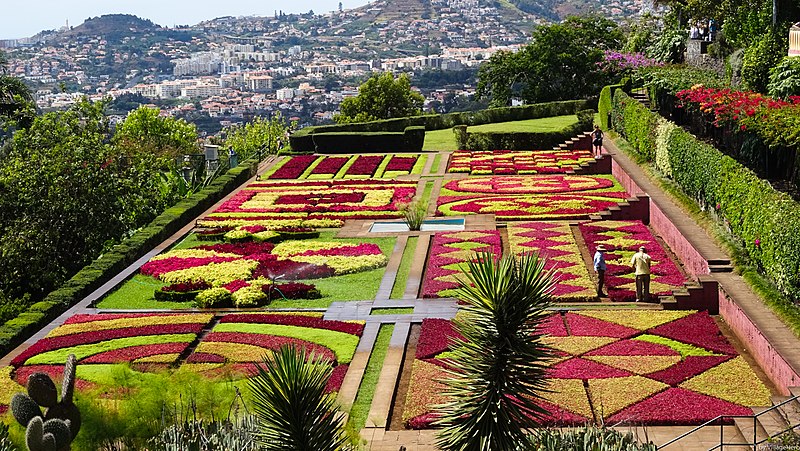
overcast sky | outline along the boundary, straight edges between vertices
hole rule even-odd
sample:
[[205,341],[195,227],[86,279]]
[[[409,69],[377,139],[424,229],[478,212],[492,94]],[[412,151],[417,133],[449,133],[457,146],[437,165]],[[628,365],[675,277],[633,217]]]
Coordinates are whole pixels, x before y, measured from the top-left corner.
[[[286,13],[293,12],[297,13],[312,10],[317,13],[331,11],[338,8],[339,0],[237,0],[233,1],[207,0],[23,0],[4,5],[0,14],[0,39],[14,39],[32,36],[42,30],[59,28],[69,21],[70,26],[77,26],[87,18],[105,14],[120,13],[133,14],[150,20],[162,26],[189,25],[195,24],[203,20],[224,16],[254,15],[265,16],[274,15],[275,10],[282,10]],[[369,0],[341,0],[345,9],[365,5]],[[3,4],[13,0],[2,0]]]

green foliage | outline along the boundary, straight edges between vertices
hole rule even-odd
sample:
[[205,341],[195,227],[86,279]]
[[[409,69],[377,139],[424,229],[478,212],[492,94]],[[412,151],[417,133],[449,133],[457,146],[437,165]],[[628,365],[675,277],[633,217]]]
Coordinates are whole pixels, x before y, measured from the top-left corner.
[[[800,299],[800,205],[786,194],[777,191],[751,171],[710,145],[702,142],[679,127],[666,132],[664,141],[659,144],[666,147],[660,151],[662,162],[666,151],[673,179],[686,195],[696,200],[703,209],[714,209],[727,228],[738,238],[740,243],[756,266],[775,283],[778,289],[791,300]],[[614,99],[614,127],[631,142],[636,151],[652,160],[653,139],[659,124],[653,113],[645,112],[643,106],[618,90]]]
[[117,126],[113,141],[124,148],[137,152],[149,153],[156,156],[166,163],[183,154],[193,154],[198,152],[197,142],[198,138],[196,127],[184,120],[160,115],[160,109],[141,106],[129,114],[125,120]]
[[772,26],[772,0],[728,0],[724,1],[726,12],[725,18],[722,28],[724,34],[727,41],[735,48],[745,48],[750,46],[754,41],[758,40],[761,35]]
[[9,407],[15,419],[21,426],[26,427],[32,419],[43,416],[42,412],[38,404],[29,396],[23,393],[16,393],[12,398]]
[[610,117],[612,109],[612,99],[614,92],[618,89],[624,89],[625,84],[616,84],[614,85],[607,85],[601,90],[598,102],[599,124],[603,129],[609,129],[610,125]]
[[0,451],[18,451],[9,437],[9,431],[8,426],[4,423],[0,421]]
[[436,423],[444,428],[438,433],[437,445],[444,450],[485,449],[516,449],[527,440],[525,428],[534,427],[537,419],[547,413],[536,404],[545,386],[548,367],[547,360],[553,352],[542,342],[543,336],[537,327],[548,315],[547,309],[551,302],[552,276],[544,270],[544,260],[535,255],[526,255],[518,259],[508,255],[498,258],[485,252],[468,263],[469,270],[460,281],[457,297],[466,305],[454,321],[455,326],[464,338],[455,339],[451,356],[453,368],[444,381],[447,395],[452,400],[440,407],[441,418]]
[[286,138],[290,129],[279,111],[268,120],[262,117],[258,117],[243,125],[235,125],[222,130],[225,136],[224,147],[235,151],[240,161],[256,156],[260,150],[261,155],[276,154],[284,145],[288,144]]
[[307,450],[333,451],[345,449],[346,441],[342,415],[337,410],[334,398],[325,392],[327,383],[331,375],[332,369],[328,364],[315,363],[316,355],[307,356],[304,350],[299,350],[292,346],[283,346],[270,357],[265,357],[262,365],[258,365],[258,374],[248,381],[253,396],[254,412],[259,421],[258,441],[266,451]]
[[581,429],[569,429],[565,430],[549,429],[540,429],[535,432],[530,440],[532,444],[529,451],[653,451],[657,451],[657,446],[651,442],[644,444],[638,443],[632,433],[623,434],[622,432],[603,427],[588,425]]
[[530,103],[569,99],[584,98],[595,95],[611,79],[597,66],[604,58],[604,51],[619,48],[624,37],[615,23],[606,18],[593,16],[582,17],[572,16],[561,23],[539,26],[534,30],[531,43],[518,52],[498,52],[480,67],[476,96],[491,98],[490,105],[495,107],[509,105],[514,97]]
[[687,36],[684,30],[677,28],[667,28],[662,31],[658,37],[646,51],[647,56],[663,63],[679,63],[683,61],[684,54],[686,50],[686,40]]
[[465,150],[468,148],[467,145],[468,136],[467,131],[467,125],[458,125],[452,128],[455,137],[456,145],[458,150]]
[[779,64],[782,58],[786,55],[788,46],[787,41],[787,33],[780,34],[782,30],[773,31],[771,29],[764,33],[749,46],[745,50],[743,57],[741,72],[742,79],[746,88],[758,92],[767,92],[767,87],[770,80],[770,73],[771,69]]
[[688,89],[697,84],[712,88],[722,88],[727,87],[727,82],[720,77],[716,72],[708,70],[682,66],[666,66],[662,67],[652,67],[641,69],[634,74],[634,84],[645,86],[655,107],[661,107],[666,104],[671,104],[676,93],[681,90]]
[[359,92],[357,96],[345,99],[340,106],[341,113],[335,116],[334,120],[338,123],[346,123],[372,121],[382,119],[397,118],[421,114],[421,109],[424,103],[424,97],[420,94],[411,90],[410,81],[407,75],[403,74],[396,78],[390,71],[380,74],[375,74],[359,87]]
[[488,151],[500,149],[509,150],[547,149],[558,145],[582,132],[591,130],[594,117],[594,111],[590,109],[591,113],[582,115],[581,120],[556,132],[490,132],[468,131],[466,148],[475,151]]
[[427,215],[428,205],[426,201],[420,200],[418,199],[408,204],[400,206],[400,211],[402,212],[405,223],[408,225],[410,231],[419,231],[421,226]]
[[315,133],[311,135],[315,151],[321,153],[353,153],[355,148],[364,153],[384,153],[408,151],[413,152],[420,152],[424,143],[425,131],[424,127],[410,126],[405,129],[403,133],[393,132],[331,132]]
[[355,400],[348,417],[347,428],[357,434],[364,428],[372,403],[380,375],[394,329],[394,324],[381,324],[374,344]]
[[800,95],[800,58],[794,57],[784,57],[784,59],[776,66],[770,70],[770,77],[768,87],[768,92],[771,97],[787,99],[791,96]]
[[204,290],[197,294],[195,298],[195,303],[198,308],[211,308],[229,306],[232,302],[232,296],[230,291],[222,287],[217,287]]
[[256,422],[254,416],[248,415],[235,420],[217,420],[208,422],[194,419],[185,421],[168,427],[150,441],[152,451],[214,451],[218,450],[235,451],[258,451],[254,436],[256,429]]

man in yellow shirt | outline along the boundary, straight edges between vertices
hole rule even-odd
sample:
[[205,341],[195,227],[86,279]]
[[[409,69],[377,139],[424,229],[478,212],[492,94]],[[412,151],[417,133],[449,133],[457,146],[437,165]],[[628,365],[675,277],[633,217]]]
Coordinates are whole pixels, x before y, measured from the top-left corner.
[[636,295],[636,301],[649,302],[650,274],[651,257],[647,254],[644,246],[641,246],[638,252],[634,254],[631,260],[631,265],[635,273]]

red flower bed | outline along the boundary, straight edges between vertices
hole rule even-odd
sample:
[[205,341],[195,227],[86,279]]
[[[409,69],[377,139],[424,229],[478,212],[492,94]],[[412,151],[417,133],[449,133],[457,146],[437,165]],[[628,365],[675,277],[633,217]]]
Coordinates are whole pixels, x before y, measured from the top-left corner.
[[311,196],[304,194],[289,194],[280,196],[274,203],[277,205],[302,205],[311,201],[314,205],[346,203],[358,203],[363,201],[365,197],[364,192],[356,192],[352,193],[336,193],[324,194],[317,196]]
[[678,355],[678,352],[665,345],[639,340],[621,340],[586,353],[587,356],[665,356]]
[[709,420],[724,412],[727,415],[753,415],[752,409],[681,388],[670,388],[665,391],[657,394],[639,403],[633,405],[611,416],[606,422],[612,424],[623,423],[670,425],[696,425]]
[[220,323],[240,323],[263,324],[278,324],[332,330],[358,336],[363,334],[364,325],[359,323],[326,320],[316,317],[300,315],[281,315],[259,314],[231,314],[223,316],[220,320]]
[[186,363],[225,363],[225,358],[221,355],[209,353],[196,352],[192,354],[186,359]]
[[288,282],[290,283],[272,284],[263,285],[262,290],[267,294],[270,299],[278,299],[282,297],[288,299],[315,299],[320,297],[320,294],[314,285],[295,282]]
[[309,250],[298,255],[300,256],[351,256],[374,255],[383,254],[380,248],[377,244],[369,243],[362,243],[355,246],[347,246],[327,249]]
[[250,285],[251,284],[246,281],[242,280],[236,280],[224,285],[222,286],[233,294],[243,288],[250,286]]
[[450,320],[428,318],[423,320],[415,354],[415,359],[430,359],[443,352],[447,351],[454,338],[463,338],[456,330]]
[[114,313],[112,314],[76,314],[67,319],[63,324],[73,324],[120,319],[132,318],[155,317],[173,316],[180,315],[185,315],[186,313],[177,312],[175,313],[141,313],[119,314]]
[[714,113],[714,125],[719,126],[737,123],[741,118],[754,116],[760,108],[777,109],[790,106],[789,102],[768,97],[758,93],[739,91],[728,89],[707,88],[699,85],[690,89],[679,91],[676,95],[683,106],[691,105],[706,113]]
[[246,344],[272,350],[278,350],[281,346],[290,345],[296,347],[305,349],[308,355],[312,353],[317,357],[332,362],[336,362],[336,357],[332,350],[326,347],[308,341],[290,337],[253,333],[223,332],[210,332],[203,340],[203,342],[218,342]]
[[187,283],[177,283],[163,287],[162,286],[161,291],[166,292],[178,292],[182,293],[207,289],[212,287],[204,281],[192,281]]
[[355,162],[350,166],[345,174],[345,177],[350,176],[373,176],[383,160],[384,157],[380,155],[373,156],[367,155],[359,155]]
[[417,156],[400,156],[394,155],[389,162],[384,171],[401,172],[411,172],[417,161]]
[[255,279],[263,277],[271,280],[282,275],[282,280],[297,280],[312,279],[332,277],[335,273],[335,269],[326,265],[317,265],[309,263],[296,262],[291,260],[278,260],[275,258],[260,260],[260,264],[253,272],[251,277]]
[[350,365],[344,364],[336,366],[333,370],[326,386],[326,393],[331,393],[338,392],[341,388],[343,382]]
[[206,324],[197,324],[188,323],[184,324],[172,324],[122,328],[118,329],[101,330],[77,334],[43,338],[25,350],[12,360],[11,365],[17,367],[21,366],[32,356],[53,350],[121,338],[152,335],[200,333]]
[[324,158],[311,172],[312,175],[329,175],[333,176],[337,174],[345,164],[349,161],[349,157],[339,157],[329,156]]
[[308,168],[318,157],[313,155],[303,155],[292,157],[269,177],[271,179],[296,179],[305,172]]
[[160,344],[154,344],[128,347],[104,352],[90,356],[85,359],[81,360],[81,364],[99,364],[128,363],[140,358],[163,354],[180,354],[188,347],[189,343],[162,343]]
[[679,363],[667,369],[648,374],[649,378],[663,382],[672,386],[676,386],[683,382],[716,366],[732,358],[732,356],[687,356]]
[[[574,336],[594,336],[598,333],[598,329],[602,331],[602,336],[620,338],[628,338],[641,333],[638,330],[617,324],[608,323],[608,322],[582,315],[575,314],[570,312],[566,314],[566,318],[569,325],[570,334]],[[622,355],[629,355],[627,354],[619,354]]]
[[[261,242],[243,242],[239,243],[224,243],[209,245],[198,246],[197,249],[207,250],[222,253],[229,253],[241,255],[264,254],[269,254],[275,246],[273,243]],[[252,233],[256,233],[259,231],[249,231]],[[265,228],[261,227],[262,231],[266,230]]]
[[551,368],[548,375],[549,378],[558,379],[597,379],[632,376],[630,372],[589,360],[578,358],[573,358],[560,363]]
[[496,150],[492,152],[478,151],[455,151],[451,157],[448,169],[449,173],[470,173],[474,175],[483,174],[506,175],[544,173],[566,173],[582,163],[595,159],[589,149],[583,150],[558,150],[546,151],[542,150],[520,151]]
[[205,266],[211,263],[217,263],[228,262],[238,260],[234,257],[204,257],[200,258],[192,257],[186,258],[174,257],[157,260],[153,260],[149,261],[142,266],[140,270],[142,274],[154,277],[158,277],[163,274],[183,269],[201,266]]
[[495,230],[487,231],[436,233],[433,238],[429,257],[425,272],[422,291],[425,298],[444,297],[452,294],[452,290],[456,289],[458,285],[456,278],[466,266],[466,262],[475,257],[476,252],[487,251],[499,256],[502,252],[499,232]]
[[[63,378],[64,364],[59,365],[36,365],[24,366],[15,370],[15,379],[17,383],[25,387],[29,378],[32,374],[39,372],[46,373],[55,382],[60,385]],[[76,378],[75,388],[82,391],[91,390],[97,386],[93,383],[79,378]]]
[[707,312],[702,311],[652,329],[650,333],[678,340],[719,353],[734,355],[738,353],[719,330],[714,321]]

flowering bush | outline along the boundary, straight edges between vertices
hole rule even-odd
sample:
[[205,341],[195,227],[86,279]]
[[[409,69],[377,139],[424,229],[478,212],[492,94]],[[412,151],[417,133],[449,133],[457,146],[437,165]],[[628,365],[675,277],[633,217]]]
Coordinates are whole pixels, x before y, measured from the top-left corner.
[[499,232],[495,230],[482,231],[456,232],[438,233],[434,235],[423,281],[422,293],[424,298],[441,297],[447,297],[452,295],[458,286],[457,278],[466,267],[465,263],[474,258],[477,252],[487,251],[499,256],[502,252]]
[[630,53],[611,50],[604,50],[604,60],[596,64],[605,72],[617,74],[624,73],[629,73],[635,70],[650,67],[659,67],[664,65],[654,59],[648,58],[643,54],[638,52]]

